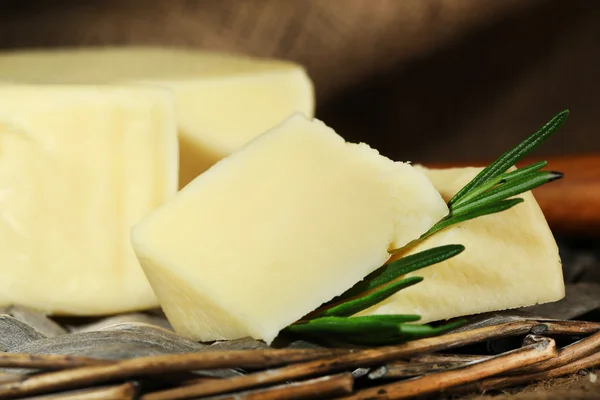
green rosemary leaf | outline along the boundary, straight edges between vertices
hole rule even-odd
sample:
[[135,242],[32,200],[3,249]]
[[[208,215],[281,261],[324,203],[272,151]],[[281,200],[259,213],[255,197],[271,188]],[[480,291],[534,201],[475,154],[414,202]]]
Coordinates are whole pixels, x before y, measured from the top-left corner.
[[523,167],[517,169],[503,174],[500,177],[503,182],[509,182],[513,180],[517,179],[527,174],[538,171],[543,168],[547,165],[547,161],[540,161],[533,164]]
[[457,320],[439,326],[433,327],[429,325],[420,325],[404,324],[400,325],[399,329],[402,335],[411,339],[409,340],[420,338],[438,335],[450,331],[459,327],[463,325],[467,320]]
[[306,323],[294,324],[286,328],[288,332],[298,334],[312,335],[316,336],[341,334],[348,335],[364,335],[375,334],[385,336],[394,336],[398,334],[400,324],[392,321],[378,320],[352,321],[356,318],[332,317],[326,317],[312,320]]
[[[342,317],[332,316],[316,318],[306,322],[297,323],[291,326],[308,325],[315,326],[324,324],[328,325],[351,324],[355,325],[370,324],[376,325],[381,322],[399,324],[409,322],[415,322],[420,320],[422,316],[411,314],[388,314],[384,315],[376,315],[362,316]],[[309,329],[305,327],[299,329]]]
[[451,206],[472,190],[484,183],[500,175],[505,172],[512,166],[532,151],[540,144],[550,136],[566,121],[569,111],[565,110],[559,113],[537,131],[514,148],[505,153],[495,161],[483,170],[470,182],[457,193],[447,204]]
[[401,344],[413,340],[439,335],[450,331],[463,325],[467,320],[457,320],[440,326],[434,327],[427,325],[401,324],[398,327],[398,332],[387,331],[382,334],[380,332],[352,334],[343,335],[339,340],[354,344],[376,346]]
[[323,317],[326,318],[342,318],[353,322],[374,321],[381,321],[398,323],[415,322],[421,319],[421,315],[409,314],[385,314],[381,315],[356,316],[348,317]]
[[336,316],[341,317],[353,315],[382,301],[401,290],[423,281],[423,277],[410,277],[392,283],[382,288],[358,298],[347,301],[325,310],[321,313],[317,314],[315,318],[330,316]]
[[403,275],[446,260],[464,251],[464,246],[460,245],[445,245],[422,251],[412,255],[406,256],[383,266],[374,271],[357,284],[336,299],[337,300],[353,297],[386,284],[394,280]]
[[498,186],[493,189],[474,198],[470,201],[457,207],[452,209],[452,215],[460,215],[482,206],[499,200],[503,200],[525,192],[555,180],[562,178],[562,174],[557,172],[547,171],[540,171],[527,174],[517,179],[505,183]]
[[431,229],[421,236],[420,241],[452,225],[482,216],[496,213],[504,211],[524,201],[521,197],[512,199],[502,200],[487,204],[458,215],[451,215],[443,219],[432,227]]
[[495,187],[496,185],[514,180],[532,172],[535,172],[543,168],[547,165],[547,161],[541,161],[530,165],[501,175],[495,178],[490,180],[467,193],[459,200],[453,204],[452,208],[454,209],[463,204]]

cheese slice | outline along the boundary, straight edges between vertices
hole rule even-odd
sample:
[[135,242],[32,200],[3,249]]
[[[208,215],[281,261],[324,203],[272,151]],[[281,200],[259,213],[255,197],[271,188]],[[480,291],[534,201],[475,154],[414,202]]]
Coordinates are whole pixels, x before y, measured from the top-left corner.
[[0,263],[2,270],[0,282],[0,305],[15,303],[55,314],[90,315],[114,313],[153,307],[158,304],[130,245],[129,232],[130,226],[177,191],[177,138],[173,96],[168,90],[135,86],[98,87],[88,86],[0,85]]
[[273,126],[297,110],[312,118],[314,106],[313,86],[304,69],[295,63],[198,51],[149,47],[108,47],[79,49],[19,51],[0,53],[0,81],[52,83],[95,83],[132,82],[164,86],[174,90],[177,104],[177,119],[180,137],[180,186],[182,187],[217,161],[235,151],[252,139]]
[[249,336],[271,342],[280,330],[349,288],[389,259],[389,248],[403,245],[420,235],[448,212],[446,205],[426,176],[408,164],[393,162],[367,146],[348,143],[321,122],[295,114],[273,129],[260,136],[239,151],[221,161],[197,178],[168,202],[151,213],[133,228],[132,241],[136,253],[169,321],[178,333],[196,340],[232,339]]
[[[520,307],[560,300],[565,295],[561,264],[556,243],[540,208],[531,192],[520,195],[525,201],[504,212],[485,216],[456,225],[437,233],[414,249],[411,253],[446,244],[463,244],[466,248],[464,252],[446,261],[412,273],[407,276],[423,276],[425,281],[401,291],[379,304],[364,311],[360,315],[387,314],[420,314],[423,322],[437,321],[467,315]],[[480,168],[422,169],[447,201],[479,172]]]

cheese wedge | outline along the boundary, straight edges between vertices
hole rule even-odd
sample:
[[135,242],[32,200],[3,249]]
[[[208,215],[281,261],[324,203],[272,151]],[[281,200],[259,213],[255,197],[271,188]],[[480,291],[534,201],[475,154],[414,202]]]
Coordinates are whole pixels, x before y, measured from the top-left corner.
[[349,288],[388,259],[390,248],[403,245],[420,235],[448,212],[446,205],[426,176],[408,164],[393,162],[367,146],[348,143],[321,122],[295,114],[273,129],[260,136],[239,151],[221,161],[197,178],[168,202],[151,213],[132,229],[132,241],[136,253],[169,321],[178,333],[196,340],[232,339],[249,336],[271,342],[280,330]]
[[314,106],[313,86],[304,69],[298,65],[287,62],[189,50],[142,47],[111,48],[63,49],[6,52],[0,55],[0,81],[55,83],[95,83],[134,82],[164,86],[174,90],[177,104],[177,119],[180,137],[180,186],[182,187],[217,161],[235,151],[297,110],[312,118]]
[[[387,314],[420,314],[423,322],[437,321],[467,315],[557,301],[565,296],[561,264],[556,243],[540,208],[531,192],[520,195],[525,201],[504,212],[485,216],[456,225],[437,233],[416,248],[411,253],[446,244],[463,244],[466,248],[464,252],[446,261],[415,272],[407,276],[423,276],[425,281],[401,291],[378,305],[364,311],[360,315]],[[421,168],[447,201],[476,175],[481,168],[430,169]]]
[[0,85],[0,263],[2,270],[0,282],[0,305],[15,303],[53,314],[87,315],[108,314],[153,307],[158,304],[130,245],[129,232],[130,226],[177,191],[177,138],[173,96],[168,90],[136,86],[108,87],[84,86]]

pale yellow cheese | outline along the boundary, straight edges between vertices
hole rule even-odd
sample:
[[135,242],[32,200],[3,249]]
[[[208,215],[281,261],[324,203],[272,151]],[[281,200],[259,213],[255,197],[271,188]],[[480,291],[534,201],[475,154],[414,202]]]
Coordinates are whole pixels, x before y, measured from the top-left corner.
[[400,246],[417,237],[447,213],[447,206],[426,176],[408,164],[393,162],[367,146],[347,143],[332,130],[319,121],[296,114],[251,142],[241,150],[221,161],[197,178],[168,202],[151,213],[132,229],[132,242],[146,274],[171,324],[182,335],[199,340],[232,339],[249,336],[270,342],[280,330],[352,286],[387,260],[390,247]]
[[15,303],[55,314],[93,315],[114,313],[157,306],[157,301],[130,246],[129,233],[130,226],[177,191],[177,134],[172,92],[163,89],[134,86],[88,86],[0,85],[0,305]]
[[314,107],[313,86],[303,67],[287,62],[190,50],[169,49],[149,47],[129,47],[119,48],[107,47],[70,50],[56,50],[14,51],[0,54],[0,81],[70,83],[97,83],[134,82],[165,86],[174,91],[177,103],[177,118],[180,136],[181,159],[180,186],[183,186],[218,160],[228,155],[296,111],[312,117]]
[[[421,276],[425,278],[421,283],[400,292],[381,303],[365,311],[361,315],[382,314],[418,314],[423,317],[422,322],[434,321],[467,315],[556,301],[564,297],[564,286],[561,264],[556,243],[540,208],[530,191],[519,196],[526,201],[506,211],[482,217],[459,224],[437,233],[421,245],[414,249],[411,253],[446,244],[463,244],[466,248],[464,252],[446,261],[409,274],[409,276]],[[479,172],[479,168],[433,169],[422,169],[447,201]]]

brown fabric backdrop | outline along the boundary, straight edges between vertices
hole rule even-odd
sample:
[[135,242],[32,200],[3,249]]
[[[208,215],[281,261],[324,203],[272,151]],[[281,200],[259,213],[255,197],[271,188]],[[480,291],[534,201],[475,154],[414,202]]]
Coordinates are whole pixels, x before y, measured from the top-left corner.
[[83,1],[5,0],[0,5],[0,45],[2,49],[131,43],[187,46],[285,58],[304,63],[316,84],[318,93],[318,116],[351,140],[365,140],[393,158],[424,162],[493,157],[539,126],[560,109],[568,107],[572,110],[570,122],[541,152],[555,154],[600,150],[599,114],[600,72],[600,2],[591,0],[278,0],[135,0]]

